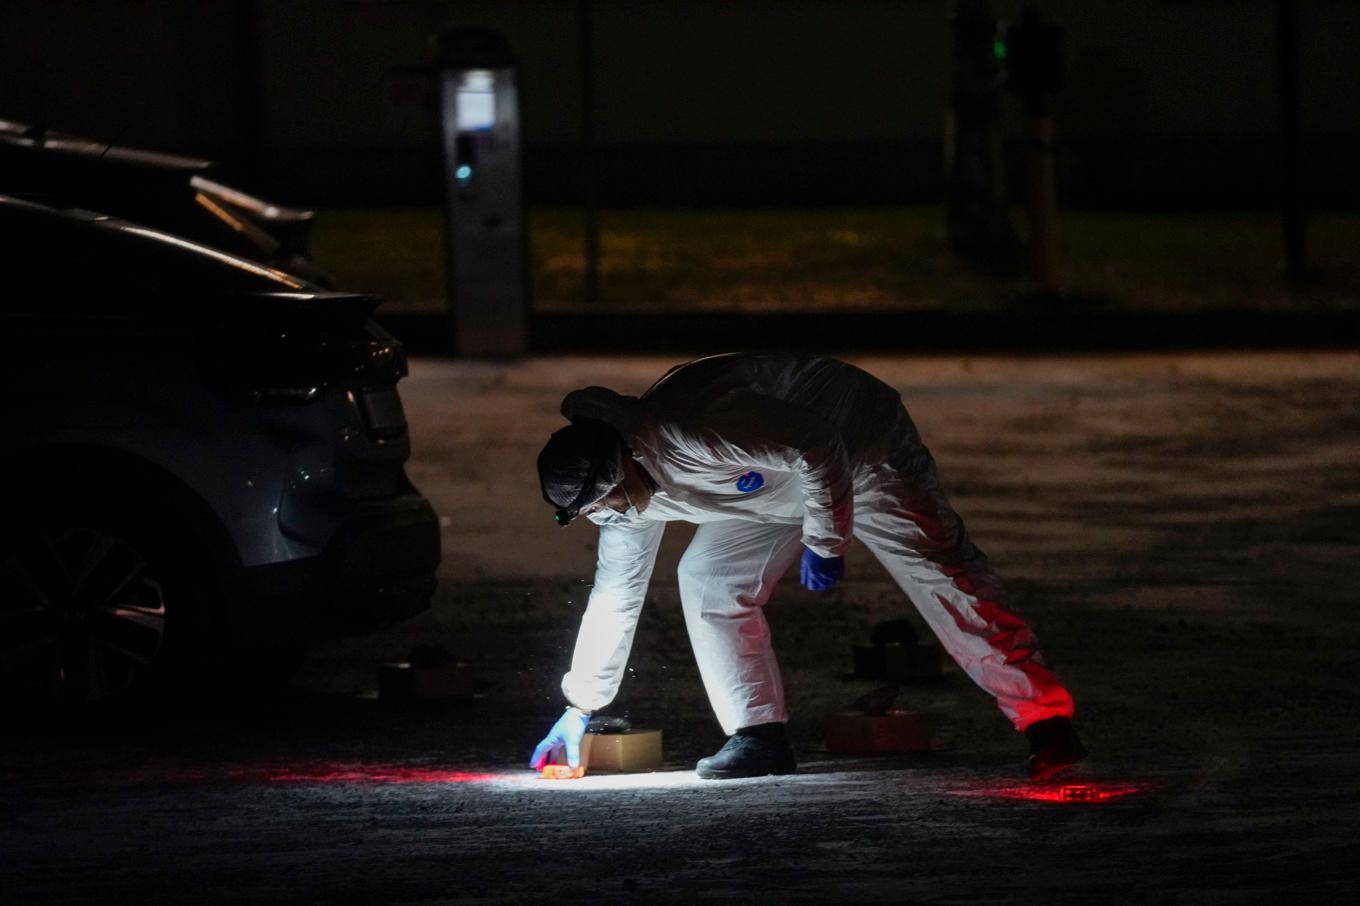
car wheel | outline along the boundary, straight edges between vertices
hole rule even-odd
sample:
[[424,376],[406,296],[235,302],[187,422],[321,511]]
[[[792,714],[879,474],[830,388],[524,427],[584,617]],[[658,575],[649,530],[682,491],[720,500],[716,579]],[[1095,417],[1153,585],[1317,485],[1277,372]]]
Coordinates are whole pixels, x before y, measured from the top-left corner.
[[174,606],[171,591],[175,586],[168,557],[136,532],[93,520],[65,518],[30,529],[5,531],[0,549],[0,670],[20,700],[32,704],[43,700],[72,708],[124,697],[144,686],[165,658],[167,621]]

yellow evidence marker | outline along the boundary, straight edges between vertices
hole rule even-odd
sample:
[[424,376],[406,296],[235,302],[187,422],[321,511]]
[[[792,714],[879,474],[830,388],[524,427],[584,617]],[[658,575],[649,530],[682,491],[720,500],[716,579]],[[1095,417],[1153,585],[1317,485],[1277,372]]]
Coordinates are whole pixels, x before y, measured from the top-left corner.
[[541,770],[542,779],[557,780],[579,779],[585,775],[590,758],[592,738],[592,734],[587,733],[582,740],[580,748],[580,765],[573,769],[566,761],[565,747],[559,745],[551,750],[548,755],[548,760]]
[[541,772],[544,779],[554,780],[579,779],[585,775],[586,769],[585,764],[574,768],[566,764],[545,764]]

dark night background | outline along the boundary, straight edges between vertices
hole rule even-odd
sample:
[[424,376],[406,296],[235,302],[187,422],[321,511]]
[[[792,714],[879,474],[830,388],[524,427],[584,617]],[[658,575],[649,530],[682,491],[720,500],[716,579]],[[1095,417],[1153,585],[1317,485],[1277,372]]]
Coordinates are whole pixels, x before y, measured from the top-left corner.
[[[95,139],[207,156],[259,174],[258,186],[293,204],[423,204],[440,195],[433,116],[424,79],[411,71],[431,62],[429,35],[450,22],[489,27],[506,33],[521,62],[529,203],[562,204],[580,200],[577,142],[581,123],[578,3],[571,0],[526,3],[303,0],[292,2],[54,2],[10,4],[0,45],[6,63],[0,105],[10,119],[36,120]],[[603,158],[602,200],[635,205],[885,204],[938,201],[942,196],[940,145],[950,69],[949,25],[944,0],[593,2],[597,135]],[[1062,136],[1061,198],[1073,206],[1270,205],[1276,198],[1277,115],[1275,5],[1271,0],[1087,1],[1040,4],[1066,32],[1066,85],[1056,109]],[[1360,202],[1353,164],[1360,155],[1360,103],[1353,89],[1360,9],[1347,0],[1312,0],[1297,4],[1306,193],[1320,207],[1346,207]],[[996,2],[997,17],[1016,19],[1021,3]]]
[[[1360,91],[1360,4],[1352,0],[280,0],[34,0],[0,10],[0,118],[122,146],[216,160],[213,178],[281,204],[313,210],[311,258],[340,288],[384,296],[375,316],[412,354],[400,391],[412,443],[406,473],[437,512],[443,557],[430,610],[372,634],[316,641],[290,685],[262,692],[249,658],[167,710],[29,714],[0,730],[0,901],[17,902],[448,902],[627,901],[1268,903],[1341,900],[1360,883],[1356,588],[1360,580]],[[818,349],[845,357],[901,390],[956,504],[1073,689],[1091,757],[1074,776],[1109,793],[1109,802],[1071,804],[1019,780],[1022,743],[957,669],[905,693],[936,730],[935,751],[891,758],[828,753],[821,723],[877,684],[850,674],[849,646],[909,608],[862,546],[841,588],[819,597],[784,579],[769,612],[791,699],[800,775],[707,785],[693,779],[692,762],[720,744],[685,636],[673,571],[691,529],[668,530],[616,713],[665,729],[665,771],[549,784],[520,766],[561,705],[559,686],[594,563],[594,535],[550,525],[533,465],[566,391],[596,383],[634,394],[684,358],[746,346]],[[489,28],[506,36],[519,68],[528,277],[527,355],[459,355],[449,332],[445,196],[433,35],[448,26]],[[1062,87],[1038,100],[1052,127],[1057,274],[1038,276],[1028,99],[1001,87],[1009,46],[975,58],[981,82],[960,77],[958,12],[997,21],[996,40],[1030,8],[1062,29]],[[393,707],[378,698],[376,666],[421,646],[442,646],[473,666],[477,695],[457,702]],[[974,137],[988,229],[961,233],[952,141],[966,92],[996,115]],[[116,482],[72,481],[81,496],[121,501]],[[13,358],[34,374],[57,374],[35,346]],[[262,329],[240,361],[274,351]],[[12,235],[9,261],[24,264],[27,236]]]

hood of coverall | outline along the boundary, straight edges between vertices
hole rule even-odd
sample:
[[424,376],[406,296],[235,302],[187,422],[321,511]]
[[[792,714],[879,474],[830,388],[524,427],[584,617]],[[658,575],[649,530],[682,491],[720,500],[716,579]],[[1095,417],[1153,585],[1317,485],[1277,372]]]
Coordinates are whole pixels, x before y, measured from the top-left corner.
[[623,440],[612,426],[596,419],[578,418],[570,425],[554,433],[539,455],[537,463],[542,491],[545,500],[559,509],[559,522],[564,525],[574,519],[578,511],[595,503],[604,497],[623,480]]
[[574,422],[585,419],[603,422],[614,428],[627,443],[633,438],[639,426],[638,397],[621,395],[606,387],[590,386],[570,392],[563,400],[560,410],[563,416]]

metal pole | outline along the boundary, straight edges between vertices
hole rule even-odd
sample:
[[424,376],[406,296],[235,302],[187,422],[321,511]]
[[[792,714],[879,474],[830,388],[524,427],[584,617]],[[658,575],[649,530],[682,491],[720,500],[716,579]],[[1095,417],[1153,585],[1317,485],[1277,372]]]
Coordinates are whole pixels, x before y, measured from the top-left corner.
[[1298,10],[1296,0],[1275,0],[1279,80],[1279,102],[1282,223],[1285,277],[1292,282],[1304,279],[1307,270],[1306,217],[1300,187],[1300,90],[1298,36]]
[[1058,245],[1058,220],[1055,179],[1055,127],[1052,112],[1032,108],[1029,113],[1027,128],[1028,147],[1027,158],[1029,173],[1029,207],[1034,281],[1042,292],[1057,292],[1060,284]]
[[1016,248],[1017,241],[1000,193],[999,130],[999,97],[1001,86],[994,50],[997,29],[990,0],[951,0],[947,5],[953,40],[953,75],[945,126],[945,158],[947,193],[946,226],[952,248],[961,255],[988,266],[995,266]]
[[594,130],[594,85],[592,35],[592,0],[580,0],[578,6],[580,74],[581,88],[581,144],[584,199],[584,250],[582,296],[585,307],[590,308],[597,302],[599,295],[598,161]]

